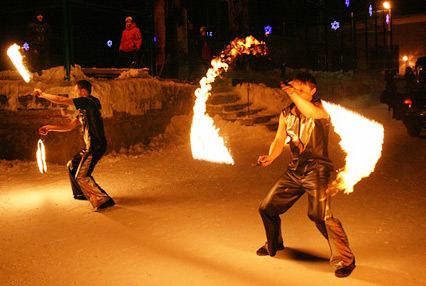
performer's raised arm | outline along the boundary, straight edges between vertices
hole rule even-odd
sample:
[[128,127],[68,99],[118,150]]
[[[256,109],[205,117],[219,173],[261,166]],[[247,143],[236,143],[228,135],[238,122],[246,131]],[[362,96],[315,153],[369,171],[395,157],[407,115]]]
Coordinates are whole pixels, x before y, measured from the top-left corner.
[[316,92],[316,86],[309,84],[304,84],[298,80],[290,81],[289,85],[281,84],[281,89],[288,94],[290,98],[295,104],[297,108],[305,117],[310,118],[319,119],[324,118],[328,118],[328,114],[325,110],[320,103],[313,103],[312,100],[313,97]]
[[46,99],[53,103],[59,104],[70,105],[74,105],[74,103],[72,99],[67,97],[49,94],[44,92],[40,89],[34,89],[34,93],[33,94],[38,97]]

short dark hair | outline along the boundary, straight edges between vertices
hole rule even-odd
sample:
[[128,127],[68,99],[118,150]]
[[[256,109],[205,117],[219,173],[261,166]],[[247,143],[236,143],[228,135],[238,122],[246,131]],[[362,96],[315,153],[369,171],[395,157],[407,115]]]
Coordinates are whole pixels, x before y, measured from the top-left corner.
[[310,86],[311,88],[312,89],[317,87],[317,82],[314,76],[311,74],[307,72],[299,72],[294,79],[295,80],[299,81]]
[[91,92],[92,87],[90,83],[86,80],[81,80],[76,83],[76,85],[77,85],[79,89],[84,89],[88,91],[88,92],[90,96]]

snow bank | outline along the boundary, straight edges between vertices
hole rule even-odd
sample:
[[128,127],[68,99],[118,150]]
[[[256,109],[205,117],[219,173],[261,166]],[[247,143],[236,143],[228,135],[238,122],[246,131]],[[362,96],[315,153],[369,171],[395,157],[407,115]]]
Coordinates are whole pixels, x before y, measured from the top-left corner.
[[[308,71],[315,76],[318,84],[317,93],[320,98],[351,108],[362,108],[371,106],[377,104],[380,93],[384,90],[385,86],[384,76],[379,72],[365,71],[353,71],[345,72],[339,71],[335,72],[313,71]],[[263,108],[266,114],[278,114],[286,106],[291,102],[288,96],[278,88],[269,87],[264,84],[243,83],[233,88],[240,95],[241,99],[240,103],[247,103],[247,89],[249,86],[249,92],[250,102],[252,103],[251,108]],[[303,69],[295,70],[290,68],[286,68],[286,79],[293,79],[298,72],[307,71]],[[278,78],[274,81],[279,82]]]
[[279,114],[284,107],[290,103],[288,96],[279,88],[270,88],[263,84],[252,84],[242,83],[244,84],[237,85],[234,89],[240,96],[242,100],[242,103],[247,103],[247,93],[249,93],[249,99],[251,103],[251,108],[261,108],[266,109],[268,113],[273,114]]
[[[35,73],[33,75],[33,79],[30,83],[26,83],[22,80],[17,80],[17,73],[9,71],[0,72],[0,94],[6,95],[8,99],[8,103],[0,108],[15,111],[22,107],[19,102],[19,97],[31,94],[35,88],[39,88],[48,93],[68,95],[70,98],[74,98],[73,84],[77,81],[83,79],[89,80],[92,84],[93,88],[92,94],[100,99],[103,109],[103,117],[112,117],[115,112],[123,112],[132,115],[144,115],[148,109],[161,109],[164,102],[172,98],[189,97],[193,92],[196,86],[170,81],[162,81],[150,77],[145,69],[131,69],[122,73],[117,79],[111,80],[99,80],[87,77],[82,71],[80,66],[76,65],[71,68],[71,78],[69,82],[65,80],[66,73],[64,67],[56,67],[48,70],[44,70],[41,76]],[[34,100],[24,107],[30,109],[41,109],[45,108]],[[56,109],[60,107],[50,107],[48,109]]]

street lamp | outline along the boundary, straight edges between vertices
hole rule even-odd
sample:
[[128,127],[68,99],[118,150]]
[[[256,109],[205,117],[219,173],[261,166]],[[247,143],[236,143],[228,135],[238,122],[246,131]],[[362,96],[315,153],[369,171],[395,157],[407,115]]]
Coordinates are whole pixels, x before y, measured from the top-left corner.
[[389,1],[385,1],[384,3],[383,1],[383,7],[387,10],[389,11],[387,19],[389,19],[389,23],[387,20],[385,23],[389,25],[388,27],[390,42],[390,66],[392,70],[393,66],[393,44],[392,25],[392,20],[391,9],[391,5]]
[[390,3],[387,1],[386,0],[383,4],[383,7],[386,9],[390,10],[391,8]]

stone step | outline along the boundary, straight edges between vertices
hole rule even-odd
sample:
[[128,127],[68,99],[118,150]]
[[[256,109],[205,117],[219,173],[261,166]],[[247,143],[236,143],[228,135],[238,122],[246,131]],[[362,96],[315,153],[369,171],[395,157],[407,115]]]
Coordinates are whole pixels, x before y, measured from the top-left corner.
[[228,91],[226,92],[220,92],[212,93],[210,97],[208,99],[206,103],[208,104],[215,105],[221,104],[232,103],[239,101],[240,99],[239,95],[236,92],[232,91]]
[[272,131],[276,131],[277,130],[279,126],[279,122],[280,114],[279,114],[275,115],[275,116],[271,118],[269,122],[265,123],[265,125],[268,129]]
[[[249,111],[233,111],[218,113],[217,114],[225,120],[234,121],[238,119],[238,118],[250,116],[250,115],[254,115],[262,111],[264,109],[252,109],[248,112]],[[216,115],[215,113],[214,115]]]
[[[277,115],[266,115],[258,114],[253,116],[247,117],[241,117],[237,119],[240,123],[247,126],[251,126],[255,124],[266,123],[269,123],[272,117],[273,118]],[[266,125],[268,124],[264,124]]]
[[236,111],[247,110],[247,104],[229,103],[227,104],[223,104],[217,105],[207,104],[206,108],[207,112],[212,113],[219,113],[232,111]]

